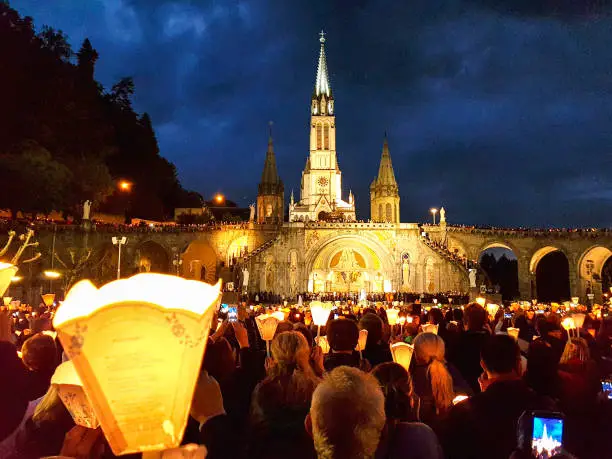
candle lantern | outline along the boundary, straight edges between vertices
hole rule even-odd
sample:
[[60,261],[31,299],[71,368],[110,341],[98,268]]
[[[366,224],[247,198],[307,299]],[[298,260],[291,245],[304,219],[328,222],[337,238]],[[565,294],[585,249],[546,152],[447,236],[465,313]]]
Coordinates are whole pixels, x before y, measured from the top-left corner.
[[414,350],[414,346],[403,342],[399,342],[390,345],[390,349],[392,354],[393,361],[405,368],[407,372],[409,370],[411,360]]
[[127,279],[116,280],[98,289],[89,281],[82,281],[73,286],[54,316],[53,324],[64,350],[72,362],[96,417],[112,450],[115,455],[161,450],[179,446],[188,420],[190,406],[207,342],[211,321],[220,298],[220,283],[214,286],[201,282],[163,274],[143,273]]
[[421,326],[423,333],[432,333],[437,335],[438,333],[438,324],[425,324]]

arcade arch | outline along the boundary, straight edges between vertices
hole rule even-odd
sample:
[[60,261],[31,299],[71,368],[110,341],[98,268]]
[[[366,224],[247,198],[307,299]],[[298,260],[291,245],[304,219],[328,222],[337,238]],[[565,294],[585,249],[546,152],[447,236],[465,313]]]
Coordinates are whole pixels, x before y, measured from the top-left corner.
[[229,245],[227,252],[226,265],[231,266],[234,260],[239,258],[243,256],[247,253],[248,249],[248,235],[242,235],[233,240]]
[[138,272],[145,272],[168,273],[170,266],[170,260],[168,254],[164,248],[164,247],[157,243],[152,241],[144,241],[138,248],[139,255],[137,263],[137,268]]
[[197,240],[190,243],[187,249],[182,256],[182,269],[183,277],[190,279],[200,280],[210,283],[214,283],[216,279],[217,256],[213,248],[205,241]]
[[536,291],[536,298],[543,302],[557,302],[569,300],[571,294],[569,260],[563,251],[549,247],[538,250],[532,258],[530,265],[531,272],[535,275]]
[[585,294],[594,293],[596,301],[600,302],[602,293],[607,293],[610,286],[609,278],[604,279],[604,268],[612,259],[612,250],[603,246],[594,246],[585,251],[581,257],[578,266],[579,277],[581,285],[581,291]]
[[486,245],[481,250],[478,256],[478,263],[486,275],[485,282],[490,283],[497,293],[498,288],[503,300],[510,300],[519,296],[519,287],[518,262],[516,253],[510,245],[503,243],[495,242]]

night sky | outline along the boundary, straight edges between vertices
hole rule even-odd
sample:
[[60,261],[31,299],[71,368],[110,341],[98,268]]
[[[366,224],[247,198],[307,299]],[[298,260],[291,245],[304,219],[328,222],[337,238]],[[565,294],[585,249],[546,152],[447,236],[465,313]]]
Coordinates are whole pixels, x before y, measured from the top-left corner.
[[388,132],[391,153],[400,189],[402,221],[426,221],[430,207],[446,206],[449,223],[515,226],[612,226],[612,11],[608,0],[344,0],[163,1],[159,0],[13,0],[10,4],[22,14],[33,16],[37,28],[45,24],[64,30],[76,52],[86,36],[100,53],[95,76],[107,89],[122,76],[135,77],[135,109],[151,114],[162,154],[175,163],[184,186],[200,192],[207,198],[219,190],[243,206],[255,200],[267,143],[268,122],[272,119],[277,159],[287,201],[293,187],[298,197],[300,177],[308,152],[309,109],[319,48],[318,33],[323,28],[327,34],[326,49],[336,107],[338,152],[345,198],[351,188],[355,194],[359,218],[369,219],[369,185],[377,172],[384,132]]

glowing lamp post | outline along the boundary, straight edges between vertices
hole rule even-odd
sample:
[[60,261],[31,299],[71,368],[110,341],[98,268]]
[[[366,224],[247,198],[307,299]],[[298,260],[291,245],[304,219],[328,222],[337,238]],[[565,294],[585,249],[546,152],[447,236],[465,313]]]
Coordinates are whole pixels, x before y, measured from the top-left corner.
[[121,252],[122,246],[126,244],[127,242],[127,237],[123,236],[124,237],[112,237],[112,241],[113,245],[117,245],[118,247],[118,254],[117,275],[117,279],[121,279]]
[[390,349],[392,356],[394,362],[400,365],[407,371],[409,371],[410,364],[411,360],[414,350],[414,346],[403,342],[399,342],[390,345]]
[[438,211],[438,209],[436,208],[431,208],[430,211],[432,215],[433,221],[433,225],[437,224],[436,223],[436,215]]
[[[213,285],[169,275],[147,273],[111,282],[98,289],[89,281],[78,282],[69,292],[54,316],[53,324],[63,347],[74,367],[95,415],[114,454],[119,455],[168,449],[179,446],[187,423],[191,403],[208,339],[210,324],[220,298],[220,283]],[[56,384],[70,382],[61,380],[56,379]],[[136,378],[140,382],[136,385],[132,384]]]

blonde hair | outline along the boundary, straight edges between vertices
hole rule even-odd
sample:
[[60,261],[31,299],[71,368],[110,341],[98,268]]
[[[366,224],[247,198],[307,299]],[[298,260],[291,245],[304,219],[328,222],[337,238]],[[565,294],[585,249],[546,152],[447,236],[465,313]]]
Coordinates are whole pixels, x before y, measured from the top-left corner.
[[585,339],[581,338],[571,338],[566,344],[562,355],[560,359],[560,364],[566,363],[572,360],[578,360],[584,362],[590,360],[590,353],[588,345]]
[[444,411],[451,407],[454,396],[453,384],[453,380],[445,364],[445,347],[444,342],[438,335],[431,333],[421,333],[414,339],[414,351],[417,362],[427,364],[427,374],[429,378],[436,408],[436,412]]
[[309,361],[310,357],[310,348],[306,339],[301,333],[294,331],[288,331],[277,334],[274,338],[271,344],[271,354],[273,362],[268,374],[270,376],[275,376],[288,375],[299,369],[303,372],[309,375],[314,373]]

